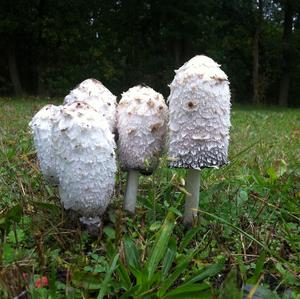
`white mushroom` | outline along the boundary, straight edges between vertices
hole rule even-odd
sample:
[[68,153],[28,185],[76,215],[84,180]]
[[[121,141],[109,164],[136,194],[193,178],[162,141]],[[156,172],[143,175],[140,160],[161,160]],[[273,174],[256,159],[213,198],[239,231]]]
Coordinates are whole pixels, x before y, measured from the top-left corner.
[[186,199],[184,218],[184,222],[188,224],[192,223],[197,214],[199,202],[200,178],[200,169],[207,167],[217,168],[228,163],[227,156],[228,151],[230,120],[230,92],[228,79],[226,74],[221,70],[219,65],[210,58],[202,55],[194,57],[177,70],[173,81],[170,86],[171,91],[168,99],[170,115],[169,124],[169,147],[170,167],[187,168],[188,172],[186,188],[189,194]]
[[128,171],[128,176],[127,187],[124,205],[125,209],[133,213],[135,210],[139,172],[146,174],[151,174],[158,164],[160,156],[164,146],[164,141],[166,133],[167,121],[167,109],[163,96],[149,87],[140,86],[136,86],[123,93],[117,109],[117,128],[119,136],[118,145],[121,169]]
[[31,128],[34,139],[34,144],[37,151],[37,155],[41,171],[47,182],[52,185],[57,185],[59,181],[56,166],[56,161],[55,154],[53,150],[52,135],[53,125],[55,121],[57,114],[60,108],[56,106],[52,105],[47,105],[37,112],[30,122],[29,125]]
[[67,95],[64,100],[64,105],[70,104],[76,101],[80,101],[84,100],[86,102],[91,106],[97,111],[102,114],[103,117],[106,118],[109,124],[111,131],[115,129],[116,102],[116,97],[99,81],[95,79],[87,79],[82,82]]
[[59,189],[60,197],[65,209],[75,211],[82,216],[80,220],[86,224],[100,224],[100,217],[106,209],[111,199],[114,188],[116,166],[114,137],[105,118],[92,107],[85,102],[75,102],[61,108],[59,117],[54,129],[53,140],[57,157],[57,161],[59,178]]

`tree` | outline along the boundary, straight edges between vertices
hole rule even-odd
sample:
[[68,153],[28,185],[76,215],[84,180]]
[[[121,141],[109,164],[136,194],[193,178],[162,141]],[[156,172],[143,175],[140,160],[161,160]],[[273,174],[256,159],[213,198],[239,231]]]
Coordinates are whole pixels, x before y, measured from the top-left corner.
[[253,42],[253,96],[252,103],[256,105],[260,103],[261,101],[260,96],[261,98],[260,91],[260,42],[262,29],[263,15],[263,0],[259,0],[253,5],[255,5],[254,18],[255,26],[255,30]]
[[289,94],[291,73],[293,66],[294,57],[295,51],[293,44],[293,30],[294,20],[296,13],[296,8],[298,4],[297,0],[283,0],[282,4],[284,12],[283,33],[282,40],[283,44],[282,57],[282,72],[280,81],[279,100],[279,106],[288,106],[288,98]]
[[199,1],[187,0],[179,2],[175,0],[162,1],[156,0],[121,0],[117,1],[99,0],[56,1],[52,0],[2,0],[0,4],[0,87],[0,93],[9,95],[26,93],[36,95],[63,96],[79,82],[87,78],[94,77],[100,80],[117,95],[135,84],[144,83],[163,93],[167,97],[169,93],[168,85],[174,76],[174,70],[193,56],[199,54],[210,56],[220,64],[229,77],[234,101],[261,104],[263,95],[264,103],[287,105],[288,94],[295,99],[300,96],[300,90],[296,83],[300,77],[300,68],[296,66],[300,58],[300,53],[297,49],[300,43],[299,0],[241,0]]

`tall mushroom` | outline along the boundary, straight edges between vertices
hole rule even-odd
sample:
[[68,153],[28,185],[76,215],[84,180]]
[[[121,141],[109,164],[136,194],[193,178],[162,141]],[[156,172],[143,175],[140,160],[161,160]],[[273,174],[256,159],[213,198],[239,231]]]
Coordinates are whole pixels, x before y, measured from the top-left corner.
[[218,168],[227,163],[230,122],[230,92],[228,79],[226,74],[221,70],[219,65],[210,58],[202,55],[194,57],[177,70],[174,79],[170,85],[169,108],[169,147],[170,167],[188,169],[188,173],[186,181],[186,189],[188,193],[186,197],[184,217],[184,223],[191,224],[196,217],[199,203],[200,179],[200,169],[207,167]]
[[135,209],[138,183],[139,173],[146,174],[151,174],[158,164],[160,156],[164,146],[164,141],[166,133],[167,121],[167,109],[163,96],[152,89],[152,88],[139,85],[129,89],[127,92],[123,93],[117,109],[117,128],[119,136],[118,145],[120,161],[120,165],[122,170],[128,171],[128,176],[124,206],[127,211],[134,213]]
[[52,136],[53,126],[55,122],[56,116],[60,108],[54,105],[46,105],[36,113],[32,119],[29,124],[34,138],[34,144],[37,151],[37,155],[41,171],[47,182],[52,185],[58,185],[59,179],[57,172],[55,154],[53,149]]
[[64,105],[70,104],[76,101],[82,101],[82,99],[91,106],[104,117],[108,121],[109,125],[111,131],[114,131],[115,127],[116,105],[116,97],[99,81],[95,79],[87,79],[82,82],[76,87],[65,97],[64,101]]
[[94,228],[99,226],[101,222],[100,216],[104,213],[111,199],[114,188],[116,165],[114,136],[110,130],[109,124],[105,118],[91,106],[85,102],[83,97],[82,102],[76,101],[71,104],[62,107],[54,129],[53,140],[57,157],[57,161],[59,178],[59,189],[60,197],[65,209],[75,211],[81,216],[80,221],[88,226]]

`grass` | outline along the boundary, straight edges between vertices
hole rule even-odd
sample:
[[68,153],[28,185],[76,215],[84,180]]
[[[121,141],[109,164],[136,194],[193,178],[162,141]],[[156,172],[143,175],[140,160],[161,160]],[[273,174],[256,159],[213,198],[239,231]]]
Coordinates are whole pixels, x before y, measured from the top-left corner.
[[[70,226],[60,205],[56,189],[46,185],[39,171],[28,125],[29,120],[40,107],[50,102],[59,104],[61,100],[19,99],[1,98],[0,103],[0,226],[1,233],[0,272],[0,298],[10,298],[22,294],[34,298],[233,298],[300,298],[300,110],[233,107],[230,153],[231,164],[219,170],[203,170],[201,176],[200,220],[198,226],[187,231],[181,223],[181,211],[183,211],[185,170],[168,170],[164,158],[159,169],[151,176],[142,178],[139,192],[138,207],[135,217],[129,217],[121,210],[125,178],[124,174],[118,173],[114,200],[106,215],[101,239],[92,239],[76,225]],[[42,277],[47,278],[46,286],[40,287]]]

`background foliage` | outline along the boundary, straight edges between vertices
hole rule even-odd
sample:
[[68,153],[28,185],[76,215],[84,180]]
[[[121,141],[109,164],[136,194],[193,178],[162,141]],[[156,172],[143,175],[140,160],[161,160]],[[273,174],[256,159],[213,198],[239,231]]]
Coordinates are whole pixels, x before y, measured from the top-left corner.
[[300,95],[299,81],[300,77],[300,20],[299,16],[300,6],[298,0],[266,0],[198,1],[120,0],[116,1],[94,0],[63,1],[45,0],[3,0],[0,4],[0,91],[2,95],[22,94],[56,96],[65,96],[72,87],[88,77],[94,77],[100,80],[117,95],[136,84],[145,83],[167,95],[169,91],[167,86],[173,78],[174,70],[196,54],[206,54],[220,63],[229,75],[234,101],[258,104],[277,104],[295,106]]

